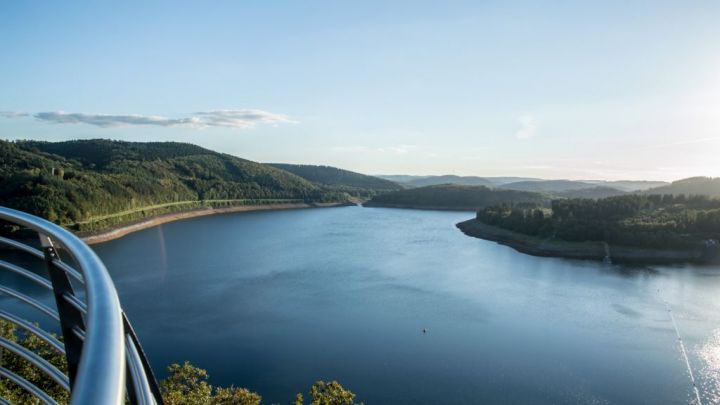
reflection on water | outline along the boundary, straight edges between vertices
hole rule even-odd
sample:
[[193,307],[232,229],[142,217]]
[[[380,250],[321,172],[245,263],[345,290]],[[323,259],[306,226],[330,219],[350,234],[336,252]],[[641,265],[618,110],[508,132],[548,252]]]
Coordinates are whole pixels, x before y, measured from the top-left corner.
[[720,325],[720,269],[688,266],[610,267],[598,263],[526,256],[509,248],[463,235],[453,225],[473,215],[466,213],[347,207],[331,209],[248,213],[191,219],[140,232],[95,248],[110,269],[126,308],[157,370],[186,359],[209,370],[215,384],[246,386],[263,394],[267,403],[286,403],[317,379],[337,379],[358,393],[359,399],[371,404],[453,404],[482,403],[571,404],[580,403],[641,404],[690,403],[695,396],[664,301],[672,310],[688,352],[688,362],[696,373],[704,403],[718,402],[718,329]]
[[701,361],[701,367],[698,374],[699,374],[701,392],[703,392],[704,402],[714,404],[720,403],[720,329],[716,329],[699,348],[697,351],[697,355]]

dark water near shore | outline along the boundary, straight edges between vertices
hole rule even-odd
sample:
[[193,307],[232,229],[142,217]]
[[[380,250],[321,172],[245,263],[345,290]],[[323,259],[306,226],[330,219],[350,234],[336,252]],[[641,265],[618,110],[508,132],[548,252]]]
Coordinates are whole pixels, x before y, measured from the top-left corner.
[[469,213],[347,207],[341,208],[231,214],[170,223],[94,247],[112,273],[123,303],[157,371],[171,363],[187,360],[209,371],[213,384],[245,386],[262,394],[266,403],[289,403],[297,391],[305,392],[315,379],[337,379],[368,404],[450,404],[483,403],[566,404],[691,403],[696,397],[670,314],[675,317],[703,403],[720,403],[720,267],[624,267],[523,255],[507,247],[463,235],[453,224],[473,216]]

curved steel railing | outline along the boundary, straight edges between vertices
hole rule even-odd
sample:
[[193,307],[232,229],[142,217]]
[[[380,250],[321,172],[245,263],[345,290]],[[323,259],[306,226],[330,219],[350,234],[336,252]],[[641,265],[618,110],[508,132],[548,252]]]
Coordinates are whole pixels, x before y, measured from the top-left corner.
[[[35,335],[55,349],[64,352],[68,370],[67,376],[32,351],[0,337],[0,347],[31,363],[59,385],[69,391],[71,404],[122,404],[126,399],[135,404],[162,404],[162,399],[154,376],[132,327],[123,312],[113,283],[102,261],[84,242],[67,230],[48,221],[20,211],[0,207],[0,220],[32,230],[39,235],[41,250],[14,239],[0,236],[0,258],[7,249],[21,251],[45,262],[49,275],[47,279],[16,264],[0,260],[0,268],[18,275],[51,292],[55,298],[55,309],[35,298],[0,284],[0,294],[15,298],[59,322],[63,338],[63,343],[31,322],[4,310],[0,310],[0,319],[13,324]],[[0,378],[4,377],[21,387],[44,403],[53,404],[53,400],[38,387],[4,367],[0,367]],[[75,263],[75,267],[60,259],[59,250],[66,252]],[[84,299],[75,292],[73,284],[80,285],[84,293]]]

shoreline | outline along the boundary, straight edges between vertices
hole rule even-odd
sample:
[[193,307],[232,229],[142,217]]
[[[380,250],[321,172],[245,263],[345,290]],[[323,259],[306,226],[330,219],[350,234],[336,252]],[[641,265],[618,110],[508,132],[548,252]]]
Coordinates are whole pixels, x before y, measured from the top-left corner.
[[121,238],[129,234],[170,222],[205,216],[243,212],[277,210],[303,209],[316,208],[328,208],[355,205],[354,203],[341,202],[343,203],[297,203],[275,204],[249,205],[243,205],[231,207],[213,208],[200,208],[189,210],[157,215],[115,226],[95,232],[77,234],[86,244],[91,245],[102,243]]
[[[512,248],[519,252],[534,256],[599,261],[604,261],[606,254],[605,243],[589,241],[585,242],[572,242],[537,238],[481,223],[474,218],[455,225],[466,235],[498,243]],[[609,246],[611,263],[634,264],[661,264],[704,263],[701,250],[669,250],[653,249],[623,246]]]

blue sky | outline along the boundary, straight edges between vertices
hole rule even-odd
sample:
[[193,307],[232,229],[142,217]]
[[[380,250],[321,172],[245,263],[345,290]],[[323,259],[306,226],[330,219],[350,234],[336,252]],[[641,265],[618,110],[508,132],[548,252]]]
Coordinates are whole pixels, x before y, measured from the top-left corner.
[[0,7],[0,138],[59,140],[97,137],[127,140],[169,140],[189,142],[256,161],[326,164],[373,174],[410,174],[509,175],[583,179],[675,179],[696,175],[720,175],[720,1],[518,1],[369,1],[57,2],[4,2]]

